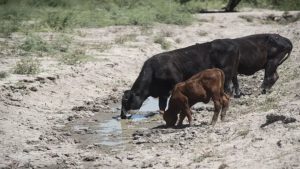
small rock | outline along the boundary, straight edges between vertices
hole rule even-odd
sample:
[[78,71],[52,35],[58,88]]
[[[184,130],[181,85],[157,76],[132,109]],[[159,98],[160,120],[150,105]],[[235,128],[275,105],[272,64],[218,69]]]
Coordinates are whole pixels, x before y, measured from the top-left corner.
[[128,156],[127,159],[129,160],[133,160],[135,158],[132,156]]
[[52,159],[53,158],[58,157],[60,156],[56,153],[55,153],[51,154]]
[[224,169],[228,167],[230,167],[226,164],[222,164],[217,168],[220,169]]
[[276,143],[279,148],[283,147],[282,146],[281,141],[282,140],[277,141],[277,143]]
[[34,92],[36,92],[38,89],[35,87],[33,86],[28,89]]
[[97,158],[98,157],[92,156],[87,156],[83,158],[83,161],[95,161]]
[[28,153],[31,151],[28,149],[23,149],[23,152]]
[[70,116],[66,119],[69,121],[73,121],[74,120],[74,116]]
[[55,81],[57,79],[54,77],[50,76],[46,78],[50,80],[52,81]]

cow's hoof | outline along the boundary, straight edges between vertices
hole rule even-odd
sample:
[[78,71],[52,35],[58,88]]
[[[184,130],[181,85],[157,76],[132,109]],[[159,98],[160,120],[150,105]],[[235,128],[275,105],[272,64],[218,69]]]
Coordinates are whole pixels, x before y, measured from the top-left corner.
[[261,94],[266,94],[267,90],[266,92],[266,89],[263,89],[261,92]]
[[234,95],[234,98],[240,98],[241,96],[241,94],[238,94]]
[[121,119],[130,119],[132,116],[132,114],[128,114],[124,115],[121,115]]

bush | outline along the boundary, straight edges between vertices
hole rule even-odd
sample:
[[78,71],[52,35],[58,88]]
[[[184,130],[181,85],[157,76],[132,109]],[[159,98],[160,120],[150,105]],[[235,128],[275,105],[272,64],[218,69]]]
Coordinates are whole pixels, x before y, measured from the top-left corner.
[[160,37],[155,37],[154,42],[155,43],[156,43],[160,44],[162,49],[166,50],[170,49],[171,45],[170,42],[168,42],[164,37],[158,36]]
[[4,79],[4,78],[8,77],[8,73],[4,71],[0,71],[0,79]]
[[29,52],[36,51],[41,51],[46,52],[50,51],[50,47],[48,43],[41,39],[38,35],[30,34],[26,37],[26,38],[24,42],[20,47],[22,49]]
[[73,14],[74,13],[66,11],[68,12],[52,12],[48,13],[47,19],[45,21],[46,25],[53,29],[58,31],[65,30],[67,28],[71,27],[73,23]]
[[59,60],[63,63],[69,65],[74,65],[82,63],[87,61],[89,57],[84,54],[86,53],[82,50],[76,50],[69,53],[62,55],[61,59]]
[[18,74],[37,74],[40,70],[40,64],[39,60],[35,59],[31,57],[27,58],[23,58],[19,61],[17,62],[15,67],[14,68],[13,73]]

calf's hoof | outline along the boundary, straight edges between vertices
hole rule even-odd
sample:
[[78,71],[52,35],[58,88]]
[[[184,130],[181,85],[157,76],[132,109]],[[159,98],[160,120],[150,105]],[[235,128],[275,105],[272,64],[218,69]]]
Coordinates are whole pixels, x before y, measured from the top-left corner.
[[216,121],[212,121],[211,124],[214,128],[214,125],[215,127]]
[[266,94],[267,90],[266,92],[266,89],[263,89],[261,92],[261,94]]

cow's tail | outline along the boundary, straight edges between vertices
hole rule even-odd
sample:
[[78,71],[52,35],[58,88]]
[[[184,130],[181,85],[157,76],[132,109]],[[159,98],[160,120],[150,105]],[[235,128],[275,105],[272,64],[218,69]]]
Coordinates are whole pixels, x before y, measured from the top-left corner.
[[282,64],[284,61],[288,59],[291,53],[291,51],[289,51],[285,57],[280,61],[278,66]]
[[288,51],[286,56],[285,54],[285,57],[280,61],[278,66],[282,64],[284,61],[288,59],[290,55],[293,48],[293,46],[292,42],[288,39],[287,40],[288,46],[287,44],[286,48]]

